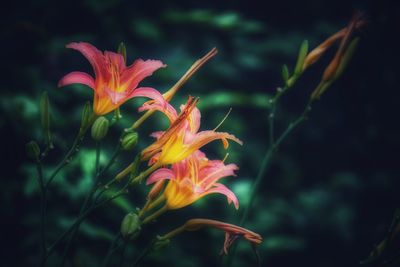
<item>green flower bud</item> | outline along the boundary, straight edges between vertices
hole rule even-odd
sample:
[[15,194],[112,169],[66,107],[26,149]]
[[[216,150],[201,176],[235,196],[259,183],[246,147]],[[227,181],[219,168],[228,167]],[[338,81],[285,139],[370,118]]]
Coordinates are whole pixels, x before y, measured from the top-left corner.
[[99,116],[95,121],[92,126],[91,131],[92,138],[96,141],[100,141],[101,140],[107,135],[109,126],[109,122],[108,119],[103,116]]
[[49,100],[47,91],[46,91],[42,93],[40,101],[40,111],[42,128],[45,136],[47,146],[50,148],[54,147],[53,146],[51,139],[50,130],[50,115]]
[[31,159],[38,160],[39,158],[40,153],[40,149],[36,141],[30,141],[30,142],[26,144],[26,150],[27,154]]
[[121,142],[121,145],[124,150],[131,150],[135,147],[138,142],[138,133],[136,132],[131,132],[124,136]]
[[304,40],[301,45],[299,51],[298,57],[296,65],[294,72],[295,75],[298,76],[302,73],[303,69],[303,65],[308,52],[308,41],[306,40]]
[[139,233],[141,229],[140,224],[141,226],[141,222],[138,215],[137,214],[132,212],[127,214],[122,221],[120,230],[122,235],[125,239],[131,240],[135,238]]
[[82,130],[89,126],[89,124],[91,120],[93,114],[91,104],[89,100],[85,105],[82,112],[81,124],[81,128]]

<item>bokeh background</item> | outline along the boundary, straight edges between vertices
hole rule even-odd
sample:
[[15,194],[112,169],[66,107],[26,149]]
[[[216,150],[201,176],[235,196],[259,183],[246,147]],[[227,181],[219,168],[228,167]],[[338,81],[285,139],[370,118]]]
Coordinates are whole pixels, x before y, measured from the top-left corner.
[[[244,147],[231,145],[228,161],[240,165],[239,177],[226,179],[225,183],[237,194],[243,208],[247,203],[251,184],[260,168],[261,160],[268,146],[268,99],[282,83],[280,73],[282,64],[294,65],[298,48],[303,39],[309,39],[311,48],[346,25],[356,8],[364,11],[369,21],[368,27],[362,31],[360,45],[347,71],[314,106],[309,119],[286,140],[262,182],[247,227],[263,235],[264,241],[259,247],[263,266],[357,266],[384,237],[395,210],[400,206],[398,101],[399,97],[397,19],[400,8],[394,1],[258,1],[195,1],[53,1],[38,0],[34,1],[13,1],[2,7],[2,49],[0,102],[2,142],[1,215],[2,232],[1,266],[35,266],[39,256],[39,195],[34,164],[25,155],[25,144],[33,138],[43,144],[39,120],[38,105],[40,94],[47,89],[51,100],[52,130],[56,146],[46,163],[46,172],[50,171],[71,143],[79,126],[80,114],[85,101],[91,100],[92,91],[82,85],[57,89],[58,79],[73,70],[92,72],[89,64],[79,53],[64,48],[70,41],[88,41],[102,50],[115,50],[122,40],[127,46],[129,63],[138,57],[160,59],[169,66],[142,83],[164,91],[174,84],[192,63],[213,47],[218,47],[219,53],[188,82],[173,101],[175,107],[185,101],[188,95],[199,96],[203,129],[214,128],[232,106],[232,112],[220,129],[233,133],[244,141]],[[147,189],[144,185],[133,190],[128,196],[112,203],[89,217],[73,245],[68,264],[72,266],[99,266],[124,215],[142,205]],[[48,239],[52,240],[71,223],[91,183],[94,165],[94,142],[87,138],[79,154],[54,182],[49,196]],[[223,266],[218,254],[223,242],[223,233],[212,229],[184,234],[174,239],[169,247],[146,258],[142,266]],[[241,212],[227,205],[223,196],[208,196],[195,205],[163,215],[159,222],[142,233],[143,239],[129,245],[126,256],[127,267],[152,235],[165,233],[192,217],[206,217],[238,224]],[[282,99],[277,112],[277,130],[281,130],[301,112],[333,51],[303,76],[294,89]],[[106,161],[114,146],[120,130],[128,126],[139,116],[136,110],[142,100],[134,100],[123,105],[123,121],[112,129],[104,146],[102,162]],[[141,140],[137,151],[150,143],[149,132],[168,126],[161,115],[154,115],[140,131]],[[256,266],[254,255],[246,242],[240,242],[233,266]],[[115,173],[134,158],[134,153],[125,153],[109,173]],[[219,144],[210,144],[206,150],[213,157],[224,157],[225,153]],[[48,262],[57,267],[61,249]],[[118,260],[118,252],[112,263]]]

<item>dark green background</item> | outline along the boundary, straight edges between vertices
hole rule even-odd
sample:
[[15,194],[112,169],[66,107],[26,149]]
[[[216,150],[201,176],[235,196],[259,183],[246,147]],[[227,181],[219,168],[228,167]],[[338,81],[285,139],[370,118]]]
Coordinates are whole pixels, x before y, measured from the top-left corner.
[[[281,83],[280,68],[285,62],[293,69],[298,47],[303,39],[308,39],[312,48],[346,24],[356,9],[364,11],[370,23],[362,32],[360,46],[346,72],[314,106],[309,120],[287,139],[262,183],[247,227],[263,235],[264,241],[259,248],[263,266],[356,266],[384,236],[395,209],[400,204],[398,101],[398,22],[399,6],[388,1],[244,1],[182,1],[40,1],[14,1],[2,7],[1,97],[0,101],[2,138],[1,219],[3,233],[0,266],[34,266],[39,258],[39,196],[34,165],[24,155],[25,143],[34,138],[42,144],[38,110],[39,95],[45,90],[49,91],[53,121],[52,128],[56,146],[47,162],[47,172],[62,157],[77,131],[83,104],[92,97],[91,91],[83,86],[56,87],[58,80],[67,73],[74,70],[92,72],[89,64],[79,53],[63,48],[70,41],[88,41],[101,50],[114,50],[122,40],[127,46],[129,63],[138,57],[159,59],[169,65],[142,83],[164,91],[174,84],[190,65],[214,46],[219,50],[218,55],[203,67],[185,86],[173,102],[177,107],[188,95],[199,96],[202,113],[202,129],[213,129],[231,106],[234,110],[220,129],[233,133],[245,142],[243,148],[232,144],[228,160],[241,166],[237,176],[224,181],[237,195],[243,207],[248,199],[248,190],[257,173],[268,143],[267,126],[268,98]],[[94,143],[88,137],[80,154],[53,184],[49,198],[48,238],[52,240],[67,226],[78,212],[83,195],[89,187],[93,171]],[[111,236],[115,234],[124,215],[142,203],[147,189],[144,185],[130,193],[129,197],[108,206],[90,216],[73,246],[70,259],[77,266],[98,266],[105,254]],[[199,232],[183,234],[172,241],[171,246],[147,258],[143,266],[221,266],[218,254],[223,242],[223,232],[204,230]],[[131,261],[152,235],[165,233],[192,217],[203,217],[238,223],[240,214],[219,195],[207,197],[195,205],[168,213],[141,235],[144,239],[132,244],[127,251],[127,263]],[[319,80],[324,67],[332,56],[332,52],[303,76],[294,89],[281,100],[277,116],[277,129],[281,130],[300,112]],[[124,121],[110,132],[104,146],[105,156],[109,155],[121,129],[139,118],[136,109],[142,100],[132,100],[122,107]],[[141,136],[140,149],[151,142],[148,133],[167,127],[162,116],[158,115],[150,119],[140,131]],[[241,242],[234,266],[255,266],[254,257],[246,242]],[[225,153],[219,143],[206,146],[210,157],[223,157]],[[113,174],[135,157],[127,152],[113,169]],[[49,262],[54,265],[59,261],[60,250]]]

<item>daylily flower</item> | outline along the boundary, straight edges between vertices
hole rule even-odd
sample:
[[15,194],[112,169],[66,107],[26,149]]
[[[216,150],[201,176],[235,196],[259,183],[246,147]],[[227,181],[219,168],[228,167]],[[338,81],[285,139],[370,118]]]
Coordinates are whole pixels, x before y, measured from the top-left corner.
[[162,112],[167,116],[171,123],[170,127],[164,132],[157,132],[152,134],[152,136],[158,139],[151,145],[146,148],[142,151],[142,159],[146,160],[150,159],[149,163],[152,164],[156,162],[160,165],[171,164],[181,161],[205,145],[215,140],[222,140],[225,150],[228,146],[228,139],[235,141],[237,143],[242,145],[242,141],[230,134],[223,132],[216,132],[215,130],[211,130],[198,132],[200,127],[200,120],[201,116],[200,112],[196,107],[198,100],[190,96],[185,106],[181,106],[181,112],[178,117],[176,110],[166,101],[152,101],[149,103],[143,105],[139,110],[158,110]]
[[126,101],[134,97],[146,97],[160,101],[164,101],[162,95],[155,89],[148,87],[141,87],[137,88],[139,83],[145,78],[149,76],[158,69],[167,66],[158,60],[147,60],[137,59],[132,65],[127,66],[124,58],[122,54],[106,51],[103,53],[89,43],[81,42],[77,43],[73,42],[65,47],[77,50],[83,54],[93,67],[95,78],[88,74],[83,72],[72,72],[63,77],[58,84],[59,87],[77,83],[86,85],[94,90],[94,97],[93,106],[94,112],[98,115],[104,115],[116,109]]
[[191,219],[187,221],[184,225],[172,231],[165,235],[159,239],[164,240],[170,239],[180,233],[184,231],[196,231],[204,227],[213,227],[225,231],[225,239],[223,247],[221,254],[227,255],[229,248],[234,242],[238,237],[243,237],[254,245],[259,245],[262,241],[262,237],[258,234],[242,227],[230,224],[215,220],[205,219],[197,218],[199,219]]
[[[205,55],[201,58],[195,61],[192,65],[186,72],[178,81],[175,85],[174,85],[166,92],[163,95],[166,101],[170,102],[173,97],[176,93],[203,65],[214,56],[218,53],[217,48],[213,48]],[[132,126],[131,128],[134,129],[138,128],[151,114],[155,112],[155,110],[149,110],[144,114],[137,120],[135,122]]]
[[210,160],[206,158],[205,154],[198,150],[182,161],[173,164],[171,168],[162,168],[157,170],[147,179],[147,184],[157,183],[155,184],[160,187],[160,181],[169,180],[163,194],[166,200],[166,208],[171,209],[178,209],[186,206],[209,194],[218,193],[225,195],[227,197],[228,203],[233,203],[237,210],[239,206],[238,200],[234,193],[225,186],[218,182],[221,178],[235,175],[234,171],[235,171],[239,168],[234,164],[225,165],[223,161],[219,160]]

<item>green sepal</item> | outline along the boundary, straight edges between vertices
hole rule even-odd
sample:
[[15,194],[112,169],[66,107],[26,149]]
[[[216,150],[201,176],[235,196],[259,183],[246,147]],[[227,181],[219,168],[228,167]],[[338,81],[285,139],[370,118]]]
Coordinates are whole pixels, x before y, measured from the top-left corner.
[[286,85],[289,79],[290,75],[290,73],[288,67],[285,63],[282,67],[281,73],[282,77],[283,80]]
[[298,76],[302,73],[303,67],[304,62],[306,57],[308,53],[308,41],[306,40],[304,40],[301,45],[299,50],[298,57],[295,69],[294,68],[294,73],[297,77]]

